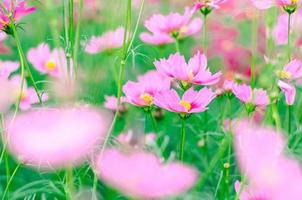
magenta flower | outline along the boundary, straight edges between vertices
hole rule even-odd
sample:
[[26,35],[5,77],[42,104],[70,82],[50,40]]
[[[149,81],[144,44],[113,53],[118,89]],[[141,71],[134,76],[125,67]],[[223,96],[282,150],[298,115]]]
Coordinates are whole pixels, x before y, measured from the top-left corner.
[[189,61],[187,65],[185,58],[178,53],[170,55],[168,59],[160,59],[159,61],[155,61],[154,64],[158,72],[159,72],[171,78],[174,78],[180,81],[183,87],[189,84],[204,85],[211,85],[216,84],[219,80],[222,73],[220,72],[213,74],[210,71],[207,67],[207,60],[206,56],[198,51]]
[[16,71],[19,67],[20,66],[19,62],[7,61],[1,61],[0,59],[0,78],[4,78],[8,79],[12,72]]
[[[23,89],[24,90],[20,91],[21,85],[21,76],[17,75],[15,75],[15,76],[11,78],[12,84],[13,82],[18,89],[16,92],[20,98],[20,110],[24,111],[30,109],[33,104],[39,103],[39,99],[33,87],[28,87],[25,79],[23,85]],[[42,95],[42,100],[45,101],[48,99],[47,93]]]
[[216,97],[216,95],[211,89],[205,88],[204,88],[197,92],[192,88],[191,88],[185,92],[181,99],[176,91],[172,89],[171,90],[159,92],[155,97],[154,104],[161,108],[174,112],[184,114],[198,113],[207,110],[207,107],[210,102]]
[[125,93],[126,99],[127,102],[137,106],[144,107],[153,105],[154,98],[157,93],[161,91],[165,91],[170,89],[170,87],[171,83],[169,79],[155,71],[150,71],[143,75],[138,77],[138,82],[128,81],[123,87],[123,92]]
[[[9,15],[11,15],[15,22],[19,21],[21,18],[35,11],[37,9],[34,7],[27,7],[26,1],[24,0],[2,0],[4,1],[0,4],[4,5],[0,7],[0,29],[5,30],[7,26],[11,23],[9,17]],[[5,7],[5,11],[4,9]]]
[[269,104],[269,100],[270,101],[266,91],[262,89],[252,89],[249,85],[243,84],[235,84],[232,90],[235,96],[241,101],[246,104],[250,104],[254,106],[265,106]]
[[[117,98],[114,96],[105,96],[105,100],[104,107],[113,111],[117,111]],[[125,97],[121,97],[120,102],[121,100],[120,108],[120,112],[124,112],[126,110],[126,106],[125,105],[126,99]]]
[[43,74],[47,74],[51,76],[56,78],[67,77],[67,62],[65,53],[63,49],[55,49],[51,51],[48,44],[44,43],[42,43],[36,48],[34,48],[30,49],[27,56],[29,61],[33,66],[34,68]]
[[145,21],[145,27],[152,33],[143,33],[139,36],[143,42],[151,44],[160,45],[168,43],[171,43],[175,41],[175,39],[180,39],[194,34],[200,31],[202,26],[202,20],[197,18],[191,20],[192,14],[190,9],[186,8],[183,16],[178,13],[171,13],[165,16],[160,14],[155,14],[149,19]]
[[32,167],[50,170],[59,168],[70,167],[76,164],[80,164],[92,154],[101,143],[106,132],[109,120],[108,115],[105,115],[97,110],[84,106],[80,106],[76,107],[52,108],[40,108],[24,113],[18,114],[13,121],[7,120],[7,129],[6,139],[9,151],[19,160],[23,163]]
[[167,164],[160,163],[159,159],[151,153],[140,151],[125,153],[119,151],[115,149],[108,149],[103,154],[98,156],[95,168],[100,178],[106,183],[117,189],[126,195],[138,199],[161,199],[166,197],[175,196],[188,190],[196,183],[198,177],[198,173],[195,169],[180,163],[174,162]]
[[96,54],[104,51],[108,51],[122,47],[123,43],[124,33],[124,28],[120,27],[113,31],[111,31],[105,32],[103,35],[99,36],[93,36],[85,45],[85,52],[89,53],[90,54]]

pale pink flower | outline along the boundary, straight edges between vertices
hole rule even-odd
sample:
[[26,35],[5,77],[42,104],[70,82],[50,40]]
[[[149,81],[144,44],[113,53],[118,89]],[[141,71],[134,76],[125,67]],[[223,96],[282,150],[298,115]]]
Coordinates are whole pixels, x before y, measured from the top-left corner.
[[[19,98],[20,96],[20,110],[25,111],[25,110],[29,110],[34,104],[39,103],[39,100],[35,90],[33,87],[28,87],[27,84],[26,80],[24,80],[23,87],[22,91],[20,91],[21,87],[21,76],[17,75],[16,75],[11,78],[12,84],[13,82],[18,90],[16,91],[18,95]],[[45,101],[48,99],[47,93],[42,95],[42,100]]]
[[[105,96],[105,100],[104,107],[113,111],[117,111],[117,98],[114,96]],[[126,109],[126,104],[125,106],[126,99],[125,97],[121,97],[120,102],[120,112],[124,112]]]
[[34,7],[27,7],[27,4],[25,0],[3,0],[1,4],[2,4],[5,9],[5,11],[1,6],[0,9],[0,29],[5,29],[6,26],[10,24],[9,14],[11,14],[11,15],[15,22],[19,21],[21,18],[35,11],[37,9]]
[[178,52],[174,54],[170,55],[168,59],[160,59],[159,61],[155,61],[154,64],[158,72],[159,72],[171,78],[174,78],[186,84],[207,85],[212,85],[218,82],[222,73],[218,72],[214,74],[211,73],[207,66],[207,60],[206,56],[198,51],[189,61],[187,65],[184,56],[181,56]]
[[105,135],[109,120],[108,114],[105,115],[97,110],[86,106],[79,106],[77,107],[66,107],[42,108],[34,109],[28,112],[19,114],[12,121],[7,119],[7,131],[6,138],[9,151],[19,160],[23,163],[32,167],[50,170],[60,168],[69,167],[83,163],[96,149],[98,145],[100,145]]
[[236,97],[241,101],[246,104],[251,104],[255,106],[264,106],[268,105],[270,101],[266,91],[262,89],[252,89],[249,85],[243,84],[235,84],[232,89],[233,92]]
[[171,162],[167,164],[160,163],[159,159],[153,154],[142,151],[137,151],[125,153],[115,149],[108,149],[101,155],[97,159],[95,168],[98,173],[100,178],[106,183],[117,189],[128,196],[139,199],[160,199],[171,196],[175,196],[188,190],[196,183],[198,176],[198,172],[193,168],[177,162]]
[[155,71],[150,71],[143,75],[138,77],[138,82],[128,81],[123,87],[123,93],[124,91],[126,97],[126,101],[134,105],[143,107],[145,106],[149,106],[153,105],[154,98],[157,93],[161,91],[165,91],[170,89],[171,81],[167,78],[159,73]]
[[0,112],[1,114],[9,110],[10,106],[15,102],[17,101],[17,93],[18,89],[15,84],[8,80],[0,77],[0,86],[1,90],[0,95]]
[[283,81],[279,80],[278,83],[279,88],[281,89],[285,96],[286,101],[287,105],[293,105],[295,101],[296,91],[296,90],[295,86],[292,85]]
[[196,12],[201,9],[206,8],[211,10],[213,9],[217,9],[219,8],[221,4],[225,3],[228,0],[196,0],[198,1],[194,4],[193,11],[194,12]]
[[183,38],[194,34],[200,31],[202,26],[202,19],[196,18],[191,20],[192,14],[189,8],[186,8],[183,16],[178,13],[171,13],[167,15],[155,14],[149,19],[145,21],[145,27],[152,33],[142,33],[140,37],[142,41],[146,43],[159,45],[173,42],[177,39]]
[[0,78],[4,78],[8,79],[12,72],[16,71],[19,67],[20,66],[19,62],[7,61],[1,61],[0,59]]
[[186,91],[182,97],[181,99],[178,94],[174,89],[160,92],[155,96],[154,104],[161,108],[168,110],[172,112],[181,113],[186,113],[186,114],[203,112],[203,111],[207,110],[207,107],[210,102],[216,97],[215,93],[210,89],[206,88],[201,89],[200,91],[196,91],[195,92],[193,88],[190,88],[190,89]]
[[[34,68],[43,74],[47,74],[53,77],[58,78],[67,77],[67,70],[68,68],[66,56],[64,50],[60,48],[56,49],[53,49],[51,52],[49,45],[45,43],[41,43],[37,48],[33,48],[28,51],[27,57],[29,61],[33,66]],[[71,69],[69,70],[72,70],[72,60],[71,63]]]
[[288,6],[292,7],[296,7],[297,5],[297,4],[301,3],[301,0],[251,0],[252,3],[256,8],[261,9],[268,9],[274,6],[288,7]]
[[289,81],[293,81],[302,78],[302,62],[300,60],[294,59],[285,66],[283,70],[281,70],[277,71],[277,76],[281,79]]
[[104,51],[108,51],[119,48],[123,46],[124,37],[124,33],[125,31],[123,27],[120,27],[115,30],[109,31],[100,36],[92,36],[92,37],[85,45],[85,52],[86,52],[90,54],[96,54]]

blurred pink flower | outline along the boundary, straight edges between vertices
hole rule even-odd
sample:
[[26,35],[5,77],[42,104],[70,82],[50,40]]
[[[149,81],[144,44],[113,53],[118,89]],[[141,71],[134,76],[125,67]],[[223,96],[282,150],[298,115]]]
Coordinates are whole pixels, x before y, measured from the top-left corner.
[[296,91],[296,90],[295,86],[292,85],[283,81],[279,80],[278,83],[278,85],[282,91],[284,93],[287,105],[293,105],[295,101]]
[[103,154],[98,157],[95,168],[98,173],[100,178],[106,183],[116,188],[128,196],[139,199],[159,199],[170,196],[175,196],[188,190],[196,183],[198,176],[198,172],[193,168],[177,162],[171,162],[168,164],[162,164],[155,155],[143,151],[139,151],[124,153],[115,149],[108,149]]
[[105,32],[103,35],[99,36],[92,36],[92,37],[85,45],[85,52],[89,53],[90,54],[96,54],[105,51],[109,51],[118,48],[122,47],[123,45],[124,32],[125,32],[123,27],[120,27],[113,31],[111,31]]
[[267,9],[272,7],[275,6],[287,7],[288,6],[296,7],[298,3],[302,2],[299,0],[251,0],[252,3],[256,8],[261,9]]
[[[28,87],[27,84],[26,80],[24,80],[23,89],[24,90],[20,91],[21,87],[21,77],[20,75],[16,75],[11,78],[12,84],[13,82],[18,90],[16,91],[18,95],[19,98],[20,96],[20,110],[26,111],[24,110],[29,110],[33,104],[39,103],[39,100],[34,88],[32,87]],[[45,101],[48,99],[47,93],[42,95],[42,100]]]
[[123,87],[123,92],[125,93],[126,99],[127,102],[137,106],[149,106],[153,105],[154,98],[157,93],[161,91],[165,91],[170,89],[171,81],[166,77],[162,75],[155,71],[150,71],[143,75],[138,77],[138,82],[128,81]]
[[[302,181],[302,172],[298,163],[297,162],[286,157],[284,152],[285,142],[281,134],[276,132],[272,129],[255,126],[246,121],[241,121],[236,125],[234,130],[235,138],[235,149],[236,157],[239,163],[240,168],[243,174],[247,177],[248,185],[240,195],[240,199],[247,200],[255,198],[264,198],[278,200],[290,199],[297,200],[302,198],[302,192],[300,188]],[[237,184],[237,192],[238,190],[238,182]]]
[[[105,96],[105,100],[104,107],[113,111],[116,111],[117,109],[117,98],[114,96]],[[126,99],[125,97],[121,97],[120,112],[124,112],[126,109],[125,105]]]
[[212,85],[218,82],[222,73],[220,72],[213,74],[210,71],[207,67],[207,60],[206,56],[198,51],[189,61],[187,65],[184,56],[181,56],[178,52],[174,54],[170,55],[168,59],[160,59],[159,61],[155,61],[154,64],[158,72],[159,72],[171,78],[174,78],[182,82],[182,84],[187,84],[208,85]]
[[264,106],[268,105],[270,101],[266,91],[262,89],[252,89],[249,85],[243,84],[235,84],[232,89],[233,92],[236,97],[241,101],[246,104],[250,103],[251,104],[255,106]]
[[[51,51],[49,45],[45,43],[41,43],[37,48],[33,48],[28,51],[27,57],[29,61],[33,66],[34,68],[43,74],[47,74],[53,77],[58,78],[67,77],[67,68],[68,70],[66,56],[64,50],[60,48],[59,49],[55,49]],[[72,70],[72,61],[71,64],[71,69],[69,70]]]
[[9,150],[15,157],[23,163],[36,168],[50,170],[59,168],[70,167],[74,165],[80,164],[86,160],[96,149],[100,145],[106,131],[110,118],[99,111],[86,106],[79,106],[77,107],[49,108],[40,108],[24,113],[18,114],[13,121],[7,119],[7,131],[6,138]]
[[0,59],[0,78],[4,78],[8,79],[12,72],[16,71],[19,67],[20,66],[19,62],[7,61],[1,61]]
[[10,107],[13,103],[17,101],[17,93],[18,89],[15,84],[5,78],[1,78],[0,76],[0,86],[1,90],[0,95],[0,113],[2,114],[7,111],[8,111]]
[[192,14],[189,8],[186,8],[183,16],[178,13],[171,13],[167,15],[155,14],[149,19],[145,21],[145,26],[151,33],[146,32],[141,34],[140,37],[143,42],[151,44],[160,45],[173,42],[175,41],[175,38],[179,39],[187,36],[192,35],[200,31],[202,26],[202,20],[198,18],[191,20]]
[[[5,29],[6,26],[10,24],[9,14],[11,14],[11,15],[15,22],[19,21],[21,18],[35,11],[37,9],[34,7],[27,7],[26,1],[24,0],[3,0],[1,4],[4,6],[2,7],[1,5],[0,10],[0,29]],[[5,11],[4,9],[5,7]]]
[[181,99],[176,91],[172,89],[170,90],[160,92],[156,95],[154,100],[154,104],[161,108],[168,110],[172,112],[189,114],[190,113],[197,113],[202,112],[206,110],[208,105],[216,96],[214,92],[210,89],[206,88],[201,89],[200,91],[196,91],[195,92],[193,88],[191,88],[185,92]]
[[156,136],[156,134],[152,133],[144,134],[141,138],[140,135],[132,131],[134,130],[130,130],[124,133],[119,134],[117,138],[117,141],[124,145],[128,145],[136,147],[136,146],[140,144],[144,144],[148,146],[153,146],[151,145],[155,144]]

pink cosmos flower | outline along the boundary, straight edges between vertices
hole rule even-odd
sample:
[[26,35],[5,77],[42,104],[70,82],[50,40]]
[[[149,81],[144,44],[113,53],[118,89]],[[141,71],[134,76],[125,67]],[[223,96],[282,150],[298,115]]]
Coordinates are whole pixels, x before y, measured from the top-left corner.
[[183,38],[187,36],[192,35],[200,31],[202,26],[202,20],[198,18],[191,20],[192,14],[189,8],[186,8],[183,16],[178,13],[171,13],[165,16],[160,14],[155,14],[149,19],[145,21],[145,26],[151,33],[146,32],[141,34],[140,37],[143,42],[151,44],[160,45],[174,42],[176,38],[179,39]]
[[19,67],[20,66],[19,62],[7,61],[1,61],[0,59],[0,78],[4,78],[8,79],[12,72],[16,71]]
[[17,93],[18,89],[15,84],[5,78],[1,78],[0,76],[0,86],[1,90],[0,95],[0,112],[1,114],[9,110],[10,106],[15,102],[16,102],[17,98]]
[[295,99],[296,91],[295,87],[291,82],[298,80],[302,78],[302,62],[299,60],[293,59],[295,60],[293,60],[285,66],[283,70],[278,70],[276,73],[277,75],[281,80],[278,81],[278,85],[284,94],[285,96],[286,102],[288,105],[292,105],[294,103]]
[[170,87],[171,83],[169,79],[155,71],[150,71],[143,75],[138,77],[138,82],[128,81],[123,87],[123,92],[125,93],[127,102],[137,106],[143,106],[141,107],[149,106],[153,105],[154,98],[157,93],[161,91],[165,91],[170,89]]
[[252,3],[256,8],[261,9],[268,9],[274,6],[279,6],[284,7],[291,6],[296,7],[298,3],[302,2],[299,0],[251,0]]
[[116,188],[128,196],[138,199],[161,199],[170,196],[175,196],[190,189],[196,182],[199,173],[193,168],[177,162],[171,162],[167,164],[160,163],[159,159],[152,154],[143,151],[139,151],[124,153],[115,149],[107,149],[102,156],[101,154],[97,159],[95,168],[98,173],[100,178],[106,183]]
[[23,17],[35,11],[37,9],[34,7],[27,7],[26,1],[24,0],[3,0],[1,4],[2,4],[5,9],[5,11],[1,6],[0,9],[0,29],[5,29],[5,28],[10,22],[9,15],[10,13],[15,22],[20,20]]
[[103,35],[99,36],[94,36],[89,40],[85,46],[85,52],[89,53],[90,54],[96,54],[105,51],[109,51],[118,48],[122,47],[123,43],[124,33],[125,31],[123,27],[120,27],[113,31],[111,31],[105,32]]
[[206,8],[211,10],[213,9],[217,9],[219,8],[221,4],[225,3],[228,0],[198,0],[194,5],[193,12],[197,12],[199,10],[203,8]]
[[207,60],[206,56],[198,51],[189,61],[187,65],[185,58],[178,53],[170,55],[168,59],[160,59],[159,61],[155,61],[154,64],[158,72],[159,72],[171,78],[174,78],[181,81],[182,84],[187,84],[208,85],[212,85],[218,82],[222,73],[220,72],[213,74],[210,71],[207,67]]
[[108,113],[105,118],[105,115],[97,110],[86,106],[74,107],[40,108],[24,113],[18,114],[13,121],[7,119],[7,129],[8,127],[6,138],[9,150],[15,157],[23,163],[36,168],[50,170],[59,168],[70,167],[77,164],[80,164],[94,152],[103,139],[105,133],[109,122]]
[[65,53],[63,49],[55,49],[51,51],[49,45],[45,43],[41,43],[37,48],[33,48],[28,51],[27,57],[29,61],[33,66],[34,68],[43,74],[47,74],[51,76],[56,78],[67,77],[67,62]]
[[[285,144],[282,134],[276,132],[272,129],[255,126],[251,125],[248,121],[240,121],[234,129],[235,139],[235,149],[236,157],[239,163],[241,170],[248,180],[248,185],[240,195],[242,200],[248,200],[261,198],[271,200],[271,199],[276,200],[290,199],[297,200],[302,198],[302,190],[299,188],[302,182],[302,172],[298,162],[295,161],[286,157],[283,151]],[[237,190],[238,188],[238,182],[237,184]]]
[[[29,110],[33,104],[39,103],[39,100],[35,90],[33,87],[28,87],[27,84],[26,80],[24,80],[23,89],[20,93],[21,83],[21,76],[17,75],[15,75],[15,76],[11,78],[11,80],[15,85],[18,90],[16,91],[18,95],[21,99],[20,104],[20,110],[25,111],[25,110]],[[48,99],[47,93],[42,95],[42,100],[45,101]]]
[[[117,98],[114,96],[105,96],[105,100],[104,107],[113,111],[116,111],[117,109]],[[125,105],[126,99],[125,97],[121,97],[120,112],[124,112],[126,110],[126,106]]]
[[185,92],[181,99],[180,98],[176,91],[172,89],[171,90],[159,92],[155,97],[154,104],[161,108],[168,110],[172,112],[181,113],[186,113],[186,114],[203,112],[203,111],[207,110],[207,107],[210,102],[216,97],[216,95],[211,89],[205,88],[204,88],[197,92],[192,88],[191,88]]
[[292,85],[283,81],[279,80],[278,83],[278,85],[282,91],[284,93],[287,105],[293,105],[295,101],[296,91],[296,90],[295,86]]
[[265,106],[269,104],[269,98],[266,91],[262,89],[252,89],[249,85],[243,84],[235,84],[232,90],[235,96],[241,101],[246,104],[250,104],[249,103],[255,106]]

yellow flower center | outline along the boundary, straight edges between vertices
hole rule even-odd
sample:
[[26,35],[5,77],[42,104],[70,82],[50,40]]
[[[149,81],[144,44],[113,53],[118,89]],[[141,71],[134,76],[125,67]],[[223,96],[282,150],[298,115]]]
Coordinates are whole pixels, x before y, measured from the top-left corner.
[[179,32],[182,34],[186,34],[188,31],[188,27],[187,26],[183,26],[181,27]]
[[291,4],[296,4],[297,2],[297,0],[291,0]]
[[189,71],[188,78],[189,76],[189,81],[192,81],[194,78],[193,70],[192,69]]
[[46,69],[52,71],[56,69],[56,63],[52,60],[48,60],[45,65]]
[[277,70],[276,73],[277,76],[282,79],[290,79],[292,75],[291,73],[284,70]]
[[153,96],[152,96],[148,93],[144,93],[140,95],[140,99],[141,99],[148,105],[154,104],[153,103]]
[[190,103],[184,100],[182,100],[178,103],[185,108],[185,109],[189,111],[191,108],[192,107]]
[[27,95],[23,90],[20,94],[20,99],[23,100],[27,98]]

